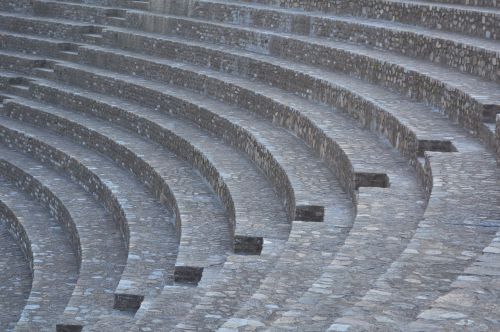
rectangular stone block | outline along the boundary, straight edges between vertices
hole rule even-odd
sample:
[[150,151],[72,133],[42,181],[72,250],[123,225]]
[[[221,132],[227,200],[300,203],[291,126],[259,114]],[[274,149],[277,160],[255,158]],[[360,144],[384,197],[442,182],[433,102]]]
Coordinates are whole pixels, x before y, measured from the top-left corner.
[[138,310],[144,299],[144,296],[140,295],[132,294],[121,294],[115,293],[114,308],[115,309],[125,311],[134,311]]
[[359,189],[361,187],[372,187],[389,188],[389,179],[386,173],[356,173],[355,176],[356,189]]
[[70,324],[57,324],[56,327],[56,331],[59,332],[80,332],[83,330],[83,326],[82,325]]
[[261,253],[263,245],[263,238],[261,237],[241,236],[235,235],[234,242],[234,250],[235,254],[258,255]]
[[423,157],[425,152],[425,151],[440,152],[457,152],[457,150],[451,141],[441,140],[419,140],[418,143],[418,149],[417,154],[419,157]]
[[204,268],[203,267],[181,266],[177,266],[175,267],[174,276],[174,281],[177,283],[181,283],[192,284],[197,285],[200,280],[201,280]]
[[297,205],[296,207],[296,211],[295,220],[301,221],[322,222],[324,219],[324,208],[323,206],[311,205]]

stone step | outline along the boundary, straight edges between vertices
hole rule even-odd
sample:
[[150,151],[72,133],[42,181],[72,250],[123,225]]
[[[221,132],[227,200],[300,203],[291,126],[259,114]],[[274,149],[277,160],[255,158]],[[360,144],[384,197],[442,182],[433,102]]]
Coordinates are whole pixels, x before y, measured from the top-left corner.
[[[222,200],[232,204],[232,198],[225,188],[225,184],[217,177],[217,169],[222,169],[222,170],[226,169],[223,174],[227,175],[231,174],[235,174],[235,172],[243,172],[240,174],[248,174],[250,167],[244,166],[248,164],[236,160],[241,159],[241,155],[235,152],[222,147],[225,143],[219,142],[213,145],[213,148],[209,149],[206,143],[207,139],[206,134],[202,135],[199,132],[196,134],[188,127],[177,121],[175,125],[169,124],[175,119],[170,119],[162,121],[169,130],[167,132],[168,136],[172,136],[171,130],[176,127],[183,128],[183,131],[179,130],[176,134],[190,141],[197,137],[200,139],[199,144],[197,149],[201,149],[202,151],[209,150],[206,152],[212,151],[209,158],[217,158],[219,159],[217,168],[215,168],[210,165],[206,166],[202,164],[205,163],[206,157],[190,156],[189,153],[186,157],[187,159],[195,157],[197,159],[191,160],[194,164],[198,164],[198,166],[202,166],[201,171],[207,175],[207,179],[218,189],[216,191],[222,190],[223,192],[221,196]],[[271,225],[265,226],[271,229],[275,229],[270,233],[271,238],[275,236],[287,238],[287,233],[279,234],[281,233],[280,229],[285,230],[288,225],[285,220],[278,218],[273,218],[273,222],[275,226]],[[127,107],[128,112],[133,110],[133,109],[138,107],[143,112],[132,112],[132,114],[151,114],[152,120],[148,125],[148,126],[160,120],[164,115],[155,111],[146,109],[137,105]],[[271,190],[267,193],[272,193],[273,196],[269,196],[263,195],[267,192],[262,189],[266,188],[266,185],[259,185],[262,191],[253,197],[258,197],[262,196],[265,201],[259,202],[260,206],[266,206],[271,208],[268,211],[280,211],[273,207],[272,206],[275,198],[271,199],[274,195]],[[240,216],[245,216],[243,220],[248,220],[248,215],[252,216],[253,215],[256,221],[260,219],[258,216],[265,212],[257,208],[246,212],[244,206],[248,206],[251,207],[250,203],[245,203],[236,211],[238,214],[245,213]],[[161,144],[169,143],[171,148],[178,151],[183,146],[185,146],[185,142],[181,144],[173,144],[177,139],[172,142],[173,143],[165,142],[164,138],[166,134],[164,133],[154,133],[153,137]],[[233,155],[235,161],[233,166],[231,166],[231,162],[222,160],[221,161],[220,157],[226,155]],[[244,180],[231,180],[232,186]],[[244,203],[245,195],[238,194],[239,199]],[[253,180],[260,179],[262,175],[258,175],[256,171]],[[128,104],[120,101],[119,105],[124,104]],[[156,103],[151,107],[156,109]],[[194,148],[190,147],[187,151],[190,151]],[[222,188],[218,187],[221,183],[223,184]],[[245,176],[240,177],[238,177],[245,180]],[[263,234],[263,231],[259,231],[259,234]],[[241,166],[244,169],[238,170]],[[101,94],[99,98],[104,98]],[[137,130],[134,125],[133,130]],[[186,155],[186,150],[182,154]],[[232,208],[229,204],[227,208]],[[193,133],[189,135],[185,133]],[[237,179],[236,175],[233,179]],[[226,191],[227,195],[223,193]]]
[[[237,313],[223,324],[221,328],[231,328],[250,329],[256,322],[263,327],[276,326],[276,330],[296,328],[302,331],[320,331],[328,327],[328,317],[334,315],[341,309],[348,307],[354,298],[360,298],[370,287],[379,275],[383,273],[405,248],[415,231],[424,213],[425,201],[423,193],[414,189],[408,188],[360,188],[357,216],[344,242],[339,244],[333,252],[323,249],[322,254],[328,254],[330,259],[322,265],[320,270],[312,274],[310,266],[301,266],[296,263],[293,254],[284,261],[280,269],[275,269],[275,274],[270,274],[269,279]],[[307,232],[303,232],[302,240],[299,236],[296,240],[299,244],[307,238]],[[307,251],[294,249],[289,252],[298,255]],[[296,277],[301,276],[302,283],[296,284]],[[311,245],[311,239],[301,245]]]
[[[262,173],[251,166],[251,161],[246,158],[239,152],[220,146],[213,146],[213,162],[216,168],[222,170],[227,168],[227,173],[222,172],[225,182],[229,188],[233,187],[232,196],[236,208],[236,247],[240,246],[238,239],[257,239],[267,234],[268,238],[287,238],[290,225],[276,194]],[[164,102],[168,98],[165,86],[155,82],[143,82],[139,79],[79,65],[66,63],[58,65],[57,78],[63,82],[72,84],[84,88],[109,94],[157,110],[169,109],[168,105],[175,105],[170,102]],[[248,188],[243,193],[241,189],[245,181],[251,181],[259,184],[259,193],[254,192]],[[117,85],[123,85],[120,93],[114,93],[110,91],[117,87]],[[70,76],[75,74],[82,75],[78,81],[74,81]],[[215,161],[216,156],[220,157],[225,156],[222,160]],[[252,203],[256,197],[260,198],[258,202]],[[200,150],[206,150],[211,151],[207,146]],[[258,246],[258,243],[253,240],[251,242]],[[159,95],[159,99],[151,95]],[[234,155],[232,159],[227,156]],[[257,204],[254,209],[252,204]],[[100,86],[96,87],[98,81]]]
[[334,15],[326,13],[308,12],[258,5],[254,5],[222,0],[198,0],[190,3],[173,3],[165,8],[152,9],[155,12],[162,11],[166,14],[185,16],[200,19],[249,27],[256,27],[279,32],[290,33],[306,36],[353,42],[384,49],[401,54],[450,66],[460,71],[496,81],[500,80],[500,45],[496,42],[467,36],[387,21],[368,20],[363,18]]
[[[204,185],[204,181],[188,166],[171,153],[161,152],[162,148],[107,122],[77,113],[90,105],[95,109],[102,103],[100,110],[109,111],[113,108],[105,103],[89,99],[90,96],[83,97],[47,81],[46,84],[32,85],[32,97],[48,102],[59,104],[66,109],[17,98],[11,98],[4,113],[16,118],[24,117],[39,123],[51,123],[51,129],[62,133],[75,132],[84,137],[83,142],[88,146],[101,151],[131,170],[148,185],[157,198],[166,201],[176,212],[180,229],[180,247],[176,262],[175,278],[177,282],[197,283],[204,268],[223,263],[226,255],[232,249],[229,224],[222,207],[212,191]],[[196,195],[197,199],[193,201],[192,195]]]
[[[0,209],[1,219],[16,236],[19,244],[25,252],[25,256],[29,258],[33,276],[30,293],[15,329],[19,331],[38,330],[54,330],[59,318],[63,312],[70,298],[76,283],[80,262],[78,243],[72,242],[71,230],[65,229],[64,223],[49,214],[51,208],[49,203],[55,194],[45,191],[41,184],[12,164],[3,155],[0,164]],[[14,298],[9,301],[15,308],[17,304]],[[27,197],[33,195],[41,204]]]
[[[94,176],[98,177],[101,183],[108,183],[109,196],[109,207],[115,214],[115,218],[121,222],[126,240],[129,246],[129,254],[128,261],[119,284],[115,292],[115,308],[122,310],[136,310],[145,297],[158,295],[165,285],[173,282],[174,265],[177,252],[177,237],[172,214],[150,194],[148,189],[141,185],[124,170],[84,148],[65,141],[59,142],[56,135],[29,127],[29,133],[37,132],[37,138],[54,148],[64,151],[68,157],[80,161],[88,169],[92,169]],[[53,119],[48,120],[42,116],[37,116],[43,108],[49,109],[48,105],[42,105],[26,100],[9,100],[4,110],[4,115],[45,128],[49,123],[63,133],[72,132],[73,139],[78,140],[88,146],[100,146],[104,144],[98,140],[89,132],[75,132],[74,125],[60,128],[52,123],[58,123]],[[128,168],[126,154],[114,157],[118,162]],[[109,155],[112,152],[103,147],[101,151]],[[145,165],[136,168],[144,172]],[[126,190],[132,185],[134,190]]]
[[[113,293],[119,281],[124,266],[126,262],[126,251],[120,231],[110,215],[78,184],[65,175],[38,162],[21,153],[6,149],[7,145],[19,148],[29,148],[30,143],[22,137],[16,135],[6,127],[2,127],[1,133],[2,149],[2,157],[31,177],[46,188],[46,192],[55,195],[50,199],[51,209],[60,222],[64,222],[67,229],[74,229],[72,242],[79,244],[81,261],[77,282],[69,302],[64,311],[63,317],[58,318],[59,328],[66,327],[65,323],[75,324],[75,320],[81,322],[86,320],[88,315],[99,315],[112,310],[114,297]],[[57,167],[64,167],[64,163],[60,163]],[[46,161],[48,154],[41,157]],[[33,153],[44,151],[34,149]],[[91,305],[93,310],[88,312]]]
[[[433,112],[433,108],[413,103],[404,107],[400,106],[402,102],[407,103],[411,103],[408,99],[400,95],[390,94],[386,89],[382,89],[344,75],[335,73],[326,73],[322,70],[316,68],[295,63],[289,65],[289,71],[282,74],[293,74],[295,78],[287,79],[282,79],[277,74],[270,77],[266,73],[271,72],[282,71],[281,67],[289,62],[279,61],[273,57],[257,55],[242,51],[231,50],[232,53],[226,57],[227,61],[236,62],[233,58],[235,53],[246,55],[242,58],[245,62],[252,61],[250,64],[244,66],[238,62],[236,68],[243,68],[237,72],[246,73],[246,67],[255,62],[256,66],[264,67],[272,60],[273,67],[266,67],[261,74],[252,70],[252,74],[258,78],[262,77],[267,81],[274,78],[270,83],[280,86],[284,85],[294,92],[314,98],[322,102],[333,103],[337,107],[345,108],[345,101],[326,96],[329,94],[338,94],[333,91],[323,96],[312,95],[308,88],[304,86],[307,81],[301,81],[301,85],[289,87],[289,82],[293,82],[297,81],[296,74],[297,70],[307,78],[313,73],[318,81],[310,82],[311,86],[327,85],[321,89],[332,90],[332,86],[338,89],[341,89],[340,93],[347,93],[349,97],[354,98],[352,103],[356,102],[359,109],[366,108],[366,102],[360,105],[357,98],[366,96],[368,102],[374,106],[383,106],[385,111],[389,106],[390,113],[386,115],[379,115],[384,117],[388,116],[392,118],[394,113],[396,113],[396,121],[401,120],[399,125],[404,126],[411,124],[411,131],[415,132],[417,128],[423,128],[416,132],[418,136],[429,136],[429,132],[438,138],[422,139],[431,141],[440,140],[444,137],[459,137],[463,134],[456,134],[457,130],[448,125],[452,132],[443,135],[442,129],[446,122],[440,115]],[[397,137],[404,131],[395,126],[388,127],[383,123],[377,123],[372,126],[377,127],[390,139],[393,144],[399,144],[405,154],[412,153],[404,150],[409,147],[397,142],[407,141],[412,138],[397,139]],[[184,49],[188,50],[192,50],[201,43],[196,43],[180,40],[175,41],[176,48],[168,48],[180,51],[171,56],[177,59],[182,55],[186,58]],[[141,49],[145,49],[142,43],[146,40],[150,43],[160,41],[166,45],[176,37],[170,37],[164,41],[157,35],[147,34],[150,39],[146,39],[142,33],[139,42],[128,48],[137,49],[140,43]],[[212,49],[213,54],[221,55],[221,51],[225,53],[229,50],[226,48],[205,44],[203,52]],[[129,35],[124,32],[120,33],[113,31],[113,35],[120,40],[130,40]],[[217,69],[222,69],[226,71],[233,70],[231,66],[218,67],[217,63],[226,63],[224,62],[216,62]],[[190,61],[200,62],[202,58],[205,64],[209,58],[205,55],[201,58],[196,58]],[[365,124],[371,122],[372,120],[361,117],[362,122]],[[378,103],[383,102],[383,105],[373,105],[374,99]],[[253,59],[264,59],[265,63]],[[376,118],[380,116],[374,114],[370,118]],[[358,94],[350,95],[353,90]],[[159,52],[164,52],[165,48],[161,48]],[[360,118],[359,114],[355,114],[355,118]],[[428,121],[430,115],[434,120]],[[471,117],[482,117],[475,114]],[[148,51],[155,50],[148,47]],[[133,36],[138,36],[134,31]],[[183,47],[186,43],[189,47]],[[325,84],[326,79],[329,83]]]
[[496,124],[494,123],[490,123],[484,122],[479,135],[482,141],[486,143],[493,151],[496,151],[497,147],[496,132]]
[[[412,331],[433,330],[455,330],[464,328],[474,330],[494,331],[500,329],[497,313],[500,309],[498,299],[500,295],[498,285],[500,281],[500,267],[499,263],[500,245],[500,231],[495,237],[473,264],[465,269],[462,274],[453,281],[451,290],[434,301],[431,306],[420,313],[415,321],[408,325],[408,329]],[[491,225],[485,224],[485,227],[495,226],[493,222]]]
[[[390,106],[390,112],[397,112],[397,116],[396,121],[400,119],[407,123],[411,121],[413,125],[418,125],[419,132],[413,126],[410,131],[417,131],[419,136],[423,138],[419,140],[417,153],[422,153],[426,149],[441,149],[437,143],[441,141],[445,142],[451,137],[453,137],[453,144],[458,144],[461,149],[468,149],[475,148],[474,146],[463,132],[452,126],[443,118],[424,105],[415,105],[413,109],[408,109],[407,113],[403,108],[397,105],[401,103],[400,96],[394,96],[394,102],[391,101],[383,106]],[[394,144],[399,144],[406,139],[398,138],[401,134],[401,130],[396,126],[387,128],[385,124],[381,123],[382,127],[380,128],[386,135],[389,130],[389,137]],[[295,109],[298,104],[302,104],[304,109],[314,108],[311,113],[313,115],[322,109],[312,103],[305,103],[299,98],[290,95],[286,97],[292,99],[289,104]],[[385,90],[379,89],[371,92],[370,100],[376,99],[381,100],[382,95],[388,95]],[[398,147],[407,155],[415,155],[415,150],[411,151],[411,144],[407,143]],[[318,119],[318,123],[324,123],[324,120],[329,117],[331,112],[328,108],[324,108],[324,110]],[[268,94],[272,88],[264,87],[260,88],[260,94]],[[364,123],[371,121],[369,118],[377,118],[377,115],[373,115],[366,120],[362,119]],[[251,89],[255,89],[256,85],[252,81]],[[341,108],[344,102],[336,101]],[[375,105],[375,112],[378,112],[379,105]],[[280,93],[281,90],[275,89],[276,93],[270,96]],[[235,81],[231,76],[231,83]],[[432,136],[428,134],[429,129]],[[310,144],[316,145],[316,143],[312,142]],[[380,95],[373,95],[374,92]],[[430,122],[429,116],[433,119]],[[362,92],[366,94],[366,89]],[[237,89],[241,90],[241,86]],[[204,73],[208,72],[205,69]],[[221,78],[219,73],[218,78]],[[360,106],[366,107],[361,104]],[[357,154],[358,156],[363,154]],[[354,116],[359,117],[359,115]]]
[[[253,78],[259,78],[269,85],[237,77],[195,65],[183,64],[170,60],[113,49],[93,47],[81,47],[80,52],[82,61],[97,66],[103,66],[123,72],[130,72],[139,65],[139,70],[135,70],[135,74],[153,79],[162,80],[191,88],[225,101],[247,108],[252,111],[269,117],[259,104],[252,106],[255,101],[249,102],[248,99],[264,98],[272,102],[286,105],[290,108],[299,106],[305,109],[313,107],[316,112],[321,108],[296,96],[287,94],[287,100],[277,97],[285,93],[281,89],[269,87],[272,85],[306,96],[310,88],[319,83],[313,82],[301,88],[280,83],[263,73],[252,72]],[[403,110],[396,114],[395,102],[397,98],[398,104],[402,102],[400,95],[392,95],[385,90],[370,85],[360,86],[359,81],[355,81],[345,88],[360,90],[363,86],[367,99],[383,100],[384,96],[387,101],[384,106],[393,106],[388,110],[402,120],[400,120],[403,124],[411,123],[411,130],[416,132],[420,138],[421,144],[413,153],[422,154],[425,149],[434,149],[424,141],[445,141],[444,135],[459,138],[461,130],[450,125],[444,117],[432,112],[431,108],[420,104],[412,103],[414,108],[411,114],[404,114]],[[310,68],[300,68],[302,73],[309,75],[316,74],[312,77],[319,81],[328,79],[329,86],[335,81],[344,85],[348,85],[335,76],[320,75],[322,70],[316,70],[312,72]],[[224,92],[228,90],[236,90],[240,93],[236,98]],[[282,69],[284,75],[297,75],[287,67],[288,72]],[[216,89],[209,89],[205,86],[217,86],[222,88]],[[342,103],[338,102],[332,106],[341,107]],[[447,127],[448,133],[444,134],[443,127]],[[429,117],[433,117],[432,124],[428,122]],[[240,68],[241,72],[246,73],[245,68]],[[391,137],[396,137],[397,133],[391,133]],[[272,67],[273,70],[280,70],[276,67]],[[408,154],[412,154],[408,151],[402,151]],[[411,103],[409,99],[403,101]],[[363,120],[364,124],[370,120]],[[278,105],[273,108],[279,109]],[[154,77],[150,73],[155,73]],[[131,47],[135,49],[135,45]]]
[[372,289],[350,309],[346,309],[340,317],[336,319],[330,330],[337,331],[341,329],[369,330],[375,327],[385,330],[404,329],[424,310],[440,297],[452,290],[452,284],[470,264],[474,262],[492,240],[500,227],[498,216],[497,192],[499,179],[496,165],[488,152],[445,153],[431,152],[427,154],[427,161],[432,169],[434,183],[428,206],[423,220],[405,251],[377,281]]
[[[208,304],[212,307],[223,308],[226,315],[242,301],[250,296],[259,283],[272,268],[283,250],[284,240],[274,240],[265,240],[262,252],[260,256],[248,255],[230,255],[221,270],[216,273],[207,274],[197,287],[172,288],[166,287],[162,295],[157,298],[155,302],[140,309],[136,315],[136,321],[127,326],[131,331],[166,330],[175,330],[177,325],[191,329],[198,325],[195,320],[186,317],[191,313],[193,317],[207,310]],[[218,318],[206,313],[207,319]]]
[[497,0],[411,0],[409,1],[420,2],[428,3],[447,4],[451,4],[462,5],[473,6],[495,8],[500,8],[500,2]]
[[[293,72],[303,68],[303,71],[309,75],[310,72],[313,71],[318,74],[321,74],[322,81],[315,84],[322,84],[325,79],[331,82],[336,82],[338,87],[338,82],[342,82],[345,86],[346,81],[350,83],[349,90],[353,90],[357,86],[364,83],[358,80],[335,73],[325,73],[324,70],[313,68],[309,66],[304,66],[293,62],[293,67],[290,63],[291,70],[290,73],[296,74]],[[478,105],[472,101],[475,106],[474,108],[478,110],[474,112],[468,112],[465,118],[461,119],[465,124],[476,128],[480,124],[474,124],[479,121],[486,106],[491,106],[494,108],[489,112],[495,112],[494,107],[495,107],[494,102],[484,102],[483,105]],[[381,95],[376,98],[377,101],[387,99],[387,91],[383,89],[374,86],[370,84],[363,85],[363,89],[357,89],[364,91],[368,88],[371,90]],[[457,101],[457,99],[453,99],[448,98],[450,101],[443,102],[445,107],[445,111],[450,108],[454,105],[461,109],[462,101]],[[421,119],[417,119],[420,121],[415,121],[415,116],[418,116],[416,109],[415,111],[411,111],[411,114],[406,115],[406,121],[411,121],[418,124],[422,127]],[[400,95],[396,95],[398,96],[394,96],[394,101],[387,101],[393,104],[401,104],[401,99],[405,98]],[[259,56],[260,55],[252,55],[253,58],[260,57],[266,58],[266,60],[273,59],[273,57]],[[392,133],[393,134],[389,137],[391,140],[395,140],[396,134]],[[456,108],[453,109],[454,114],[449,114],[453,117],[456,117]],[[426,131],[428,131],[428,127],[432,127],[432,124],[426,123]],[[306,90],[305,92],[299,91],[300,93],[305,94],[311,94]],[[289,80],[280,80],[278,81],[285,82],[289,82]],[[392,106],[392,108],[400,109],[400,106],[396,107]],[[433,109],[429,107],[425,107],[430,111]],[[275,81],[279,80],[275,80],[272,84],[279,84]],[[322,98],[324,99],[319,101],[325,102],[325,97]],[[438,136],[441,129],[440,128],[437,132]],[[437,118],[437,113],[432,116]],[[296,78],[291,80],[292,82],[296,81]],[[371,96],[370,101],[373,101],[373,97]],[[276,70],[276,66],[271,69]],[[277,63],[283,64],[283,61]],[[268,72],[267,67],[265,72]],[[262,66],[261,62],[258,64]],[[461,105],[456,106],[457,103]],[[408,101],[406,98],[405,102]],[[272,75],[276,77],[276,75]],[[419,107],[420,109],[423,107]],[[458,116],[460,117],[460,113]],[[443,122],[442,120],[439,122]]]
[[[326,248],[322,248],[327,251],[331,251],[335,249],[333,247],[332,249],[331,241],[320,242],[324,244]],[[298,272],[301,271],[308,270],[306,269],[297,269]],[[316,251],[313,249],[311,249],[311,254],[312,254]],[[313,265],[313,263],[317,263],[313,261],[308,263],[311,265]],[[403,192],[405,189],[409,189],[405,186],[403,186]],[[306,256],[304,257],[308,257],[308,260],[312,260],[310,258],[312,256]],[[393,183],[397,186],[396,184],[400,182],[398,181]],[[339,243],[343,242],[340,239]],[[287,266],[288,265],[283,264],[283,266]],[[317,247],[318,246],[313,247],[316,249]],[[297,280],[302,280],[303,282],[303,279],[299,279]],[[344,235],[340,234],[345,237],[345,233]],[[338,228],[336,232],[338,233]],[[380,155],[376,156],[379,157],[380,157]],[[322,233],[320,230],[319,233]],[[399,167],[401,166],[397,166],[397,168]],[[400,194],[398,191],[398,195]],[[326,225],[325,228],[323,229],[326,229]],[[80,77],[82,76],[80,75],[79,75]],[[315,241],[318,242],[318,240]]]
[[[324,193],[313,193],[318,190],[316,189],[317,185],[315,184],[305,184],[300,182],[304,182],[297,178],[299,177],[295,177],[292,180],[297,197],[297,207],[304,207],[306,214],[308,209],[307,207],[309,204],[301,197],[307,197],[308,200],[312,200],[312,206],[322,206],[318,204],[314,204],[314,197],[323,197],[323,200],[326,200]],[[318,169],[317,174],[322,174],[321,169]],[[299,216],[301,219],[305,217],[302,217],[299,212]],[[309,194],[309,192],[313,194],[312,198]],[[304,158],[311,159],[304,155]],[[280,150],[273,149],[277,152]],[[322,181],[319,178],[318,181]],[[71,60],[76,60],[74,59],[68,59]],[[283,143],[282,141],[278,143]],[[275,144],[278,146],[280,144]]]
[[[145,25],[143,17],[153,14],[138,14],[134,17],[130,12],[128,23],[131,28],[148,29],[158,33],[172,33],[186,38],[219,43],[266,55],[270,55],[317,67],[347,74],[400,91],[417,100],[421,100],[431,104],[447,114],[453,120],[458,121],[466,127],[477,131],[484,110],[493,109],[497,114],[500,107],[500,91],[497,84],[428,62],[378,50],[364,46],[339,41],[327,40],[323,38],[295,35],[247,27],[237,27],[233,25],[209,22],[189,18],[164,15],[154,15],[156,24]],[[468,102],[475,106],[471,110],[465,106]],[[228,38],[222,36],[239,36],[236,38]]]
[[[404,192],[405,190],[415,190],[417,186],[413,183],[413,189],[412,189],[411,185],[410,187],[403,185],[400,189],[402,190],[397,192],[397,196],[401,195],[401,192]],[[394,183],[391,184],[396,188],[400,186],[399,184],[405,182],[400,182],[401,178],[399,179],[398,180],[396,176],[394,179]],[[326,241],[324,242],[320,242],[325,244],[325,246],[329,249],[324,249],[327,250],[334,250],[334,248],[329,248],[327,247],[331,247],[331,243],[326,243],[330,241]],[[380,156],[384,153],[380,154],[376,154],[375,153],[377,160],[381,160]],[[397,169],[401,167],[402,166],[398,164],[398,165],[392,168]],[[407,202],[410,198],[406,198],[405,201],[404,205],[407,206]],[[393,172],[397,174],[402,174],[401,172],[395,171]],[[405,193],[400,197],[406,197],[407,197]],[[314,254],[314,249],[312,249],[310,253]],[[404,179],[405,175],[398,175],[403,177]],[[392,202],[388,202],[388,204],[392,204]],[[287,265],[283,264],[283,268]],[[337,128],[338,131],[341,128]],[[305,255],[305,257],[310,257],[306,255]],[[81,75],[78,76],[81,77]],[[338,123],[338,121],[335,122]],[[408,177],[408,175],[405,176]],[[299,269],[296,270],[299,271]],[[361,133],[363,132],[362,130]],[[341,242],[343,241],[338,241]],[[313,263],[308,263],[311,264]]]
[[0,329],[4,331],[12,331],[22,312],[30,293],[32,281],[32,276],[30,267],[31,259],[25,255],[26,249],[21,246],[19,240],[21,234],[16,233],[17,229],[9,228],[12,214],[7,206],[0,202],[0,251],[3,255],[0,255],[0,298],[5,300],[0,301]]
[[[310,204],[302,204],[301,201],[310,201],[314,198],[309,195],[313,192],[317,190],[317,185],[311,184],[305,184],[305,185],[301,183],[303,181],[299,178],[301,177],[293,176],[293,173],[295,173],[298,171],[290,170],[290,168],[285,167],[292,177],[292,182],[294,185],[296,196],[298,203],[297,205],[300,207],[304,206],[305,207]],[[219,108],[222,108],[227,113],[234,113],[239,110],[233,108],[231,109],[227,107],[221,105],[217,105],[215,108],[216,112]],[[246,122],[250,123],[251,126],[253,126],[253,121],[256,121],[255,118],[248,115],[243,114],[238,116],[241,117],[242,116],[247,119]],[[239,106],[246,107],[248,107],[245,102],[245,100],[244,100],[237,102]],[[272,151],[274,151],[274,154],[279,153],[279,149],[273,148],[272,147]],[[246,94],[250,94],[248,98],[254,98],[254,97],[249,90]],[[232,119],[234,116],[228,118],[228,116],[224,114],[224,117],[234,122]],[[317,107],[316,105],[310,104],[312,105],[307,105],[310,107]],[[321,197],[325,197],[323,196],[325,195],[321,194],[320,195],[316,195],[316,196]],[[310,156],[305,159],[311,160],[312,156]],[[361,178],[363,177],[360,174],[359,179],[360,177],[360,182],[362,182]],[[360,172],[363,172],[362,166],[361,168]],[[264,92],[266,88],[264,86],[263,90]],[[259,134],[255,136],[261,136],[260,132]],[[229,100],[227,101],[233,102],[233,100]],[[240,118],[237,122],[241,122]],[[280,158],[278,159],[282,160],[285,158]],[[297,153],[301,155],[304,153]],[[317,145],[317,142],[313,144]],[[318,174],[320,173],[318,168]],[[275,131],[274,129],[270,131]],[[240,114],[243,112],[239,112]],[[312,189],[308,189],[308,187],[310,188]],[[91,50],[87,51],[90,52]],[[128,72],[128,70],[125,71]],[[283,163],[286,164],[286,162]],[[362,183],[359,184],[362,185]],[[294,98],[297,99],[299,98]]]
[[86,24],[73,21],[47,18],[43,21],[41,21],[30,15],[19,13],[14,13],[0,12],[0,29],[4,29],[15,32],[20,32],[20,33],[28,31],[32,34],[38,35],[44,38],[57,38],[66,39],[64,38],[76,39],[80,42],[85,41],[85,35],[90,33],[95,34],[102,30],[102,26],[94,24]]
[[497,8],[472,7],[464,5],[407,0],[358,0],[346,2],[338,2],[334,4],[327,0],[314,1],[292,0],[284,2],[273,0],[242,0],[246,2],[273,5],[281,5],[288,8],[301,8],[308,11],[323,11],[375,19],[380,19],[425,27],[438,30],[451,31],[464,34],[472,35],[488,39],[500,39],[500,35],[496,29],[500,16]]

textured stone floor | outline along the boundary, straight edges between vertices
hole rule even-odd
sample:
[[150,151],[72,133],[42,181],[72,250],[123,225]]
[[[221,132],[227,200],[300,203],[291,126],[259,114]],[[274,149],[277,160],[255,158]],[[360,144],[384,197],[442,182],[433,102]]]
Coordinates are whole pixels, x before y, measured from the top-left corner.
[[0,331],[220,331],[500,331],[499,231],[500,227],[500,11],[498,1],[491,0],[0,0]]

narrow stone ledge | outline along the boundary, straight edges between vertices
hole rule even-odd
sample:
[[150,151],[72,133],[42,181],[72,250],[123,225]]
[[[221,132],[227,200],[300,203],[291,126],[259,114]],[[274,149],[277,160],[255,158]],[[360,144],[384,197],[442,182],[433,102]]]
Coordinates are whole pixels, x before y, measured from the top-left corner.
[[56,332],[80,332],[83,330],[83,326],[82,325],[72,324],[57,324],[56,327]]
[[296,207],[295,220],[302,221],[316,222],[320,222],[324,221],[324,206],[314,205],[298,205]]
[[456,148],[451,141],[443,140],[419,140],[418,143],[418,149],[417,153],[418,157],[423,157],[425,152],[427,151],[436,152],[457,152]]
[[257,237],[245,236],[235,235],[234,240],[234,251],[236,254],[249,255],[260,255],[263,247],[263,237]]
[[389,188],[390,184],[388,175],[384,173],[368,173],[362,172],[364,173],[357,172],[359,173],[355,173],[355,179],[356,189],[359,189],[361,187],[372,187]]
[[176,283],[189,284],[197,285],[201,279],[203,274],[204,269],[203,267],[183,266],[176,266],[174,273],[174,280]]
[[142,295],[131,294],[115,293],[114,304],[114,309],[120,310],[123,311],[137,311],[140,307],[144,299],[144,296]]

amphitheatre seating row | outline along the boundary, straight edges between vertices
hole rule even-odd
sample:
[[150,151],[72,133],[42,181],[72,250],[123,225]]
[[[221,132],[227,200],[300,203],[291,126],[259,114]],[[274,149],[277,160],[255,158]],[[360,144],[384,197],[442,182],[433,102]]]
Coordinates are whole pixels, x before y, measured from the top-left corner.
[[[39,165],[35,172],[25,172],[43,183],[63,171],[64,185],[83,195],[93,194],[110,212],[96,208],[110,224],[101,237],[114,227],[121,270],[99,287],[109,295],[88,312],[90,293],[84,299],[78,292],[88,279],[82,271],[62,318],[53,318],[62,330],[112,330],[118,326],[135,331],[168,330],[279,330],[330,331],[464,326],[496,328],[497,324],[465,302],[457,315],[446,312],[467,276],[477,272],[476,281],[487,287],[497,281],[484,272],[494,267],[495,239],[498,229],[498,195],[494,151],[500,143],[499,108],[497,31],[500,17],[492,3],[449,0],[450,4],[409,0],[303,1],[288,0],[96,1],[92,4],[61,1],[35,0],[27,12],[0,12],[0,92],[4,95],[0,121],[2,143],[25,153],[5,149],[9,164]],[[78,233],[71,243],[81,242],[82,270],[88,250],[83,229],[90,222],[73,218]],[[72,201],[59,200],[72,217]],[[476,285],[466,284],[467,296],[474,297]],[[58,198],[65,191],[58,186],[48,187]],[[498,298],[494,295],[486,299],[485,309]],[[150,261],[140,252],[156,255]],[[2,10],[16,7],[9,3]]]
[[[21,245],[26,256],[30,258],[30,267],[32,271],[32,280],[30,293],[16,327],[19,330],[41,330],[47,327],[54,326],[57,322],[55,321],[64,310],[72,294],[81,261],[77,254],[77,243],[71,242],[64,228],[64,221],[59,222],[48,213],[49,205],[56,206],[55,196],[38,182],[23,171],[3,158],[0,163],[2,177],[1,184],[0,203],[2,214],[2,218],[6,220],[9,227],[16,230],[17,238],[23,241]],[[18,190],[33,194],[37,200],[48,206],[44,208]],[[56,289],[53,285],[59,285]]]
[[[68,319],[77,318],[85,319],[90,304],[95,311],[111,310],[113,305],[113,291],[117,285],[126,260],[126,253],[122,238],[116,225],[109,214],[95,202],[93,198],[75,183],[65,176],[18,152],[10,151],[2,146],[2,158],[19,170],[16,178],[22,175],[26,176],[26,183],[39,186],[44,192],[40,191],[40,195],[51,195],[47,197],[41,196],[49,205],[52,212],[69,231],[66,237],[76,239],[79,250],[75,254],[80,253],[81,261],[79,268],[76,286],[72,289],[71,297],[63,313]],[[29,145],[29,139],[20,137],[12,137],[3,126],[1,133],[3,145],[14,146],[25,143]],[[33,321],[23,321],[30,329],[28,323],[36,323]],[[37,316],[31,318],[36,321]],[[58,325],[62,320],[57,320]]]
[[0,297],[2,300],[0,303],[0,329],[5,330],[12,330],[19,319],[30,293],[32,281],[30,249],[29,239],[27,238],[23,229],[19,226],[17,218],[12,209],[7,206],[3,199],[0,203],[0,249],[2,253],[0,257],[0,267],[2,271],[0,275]]

